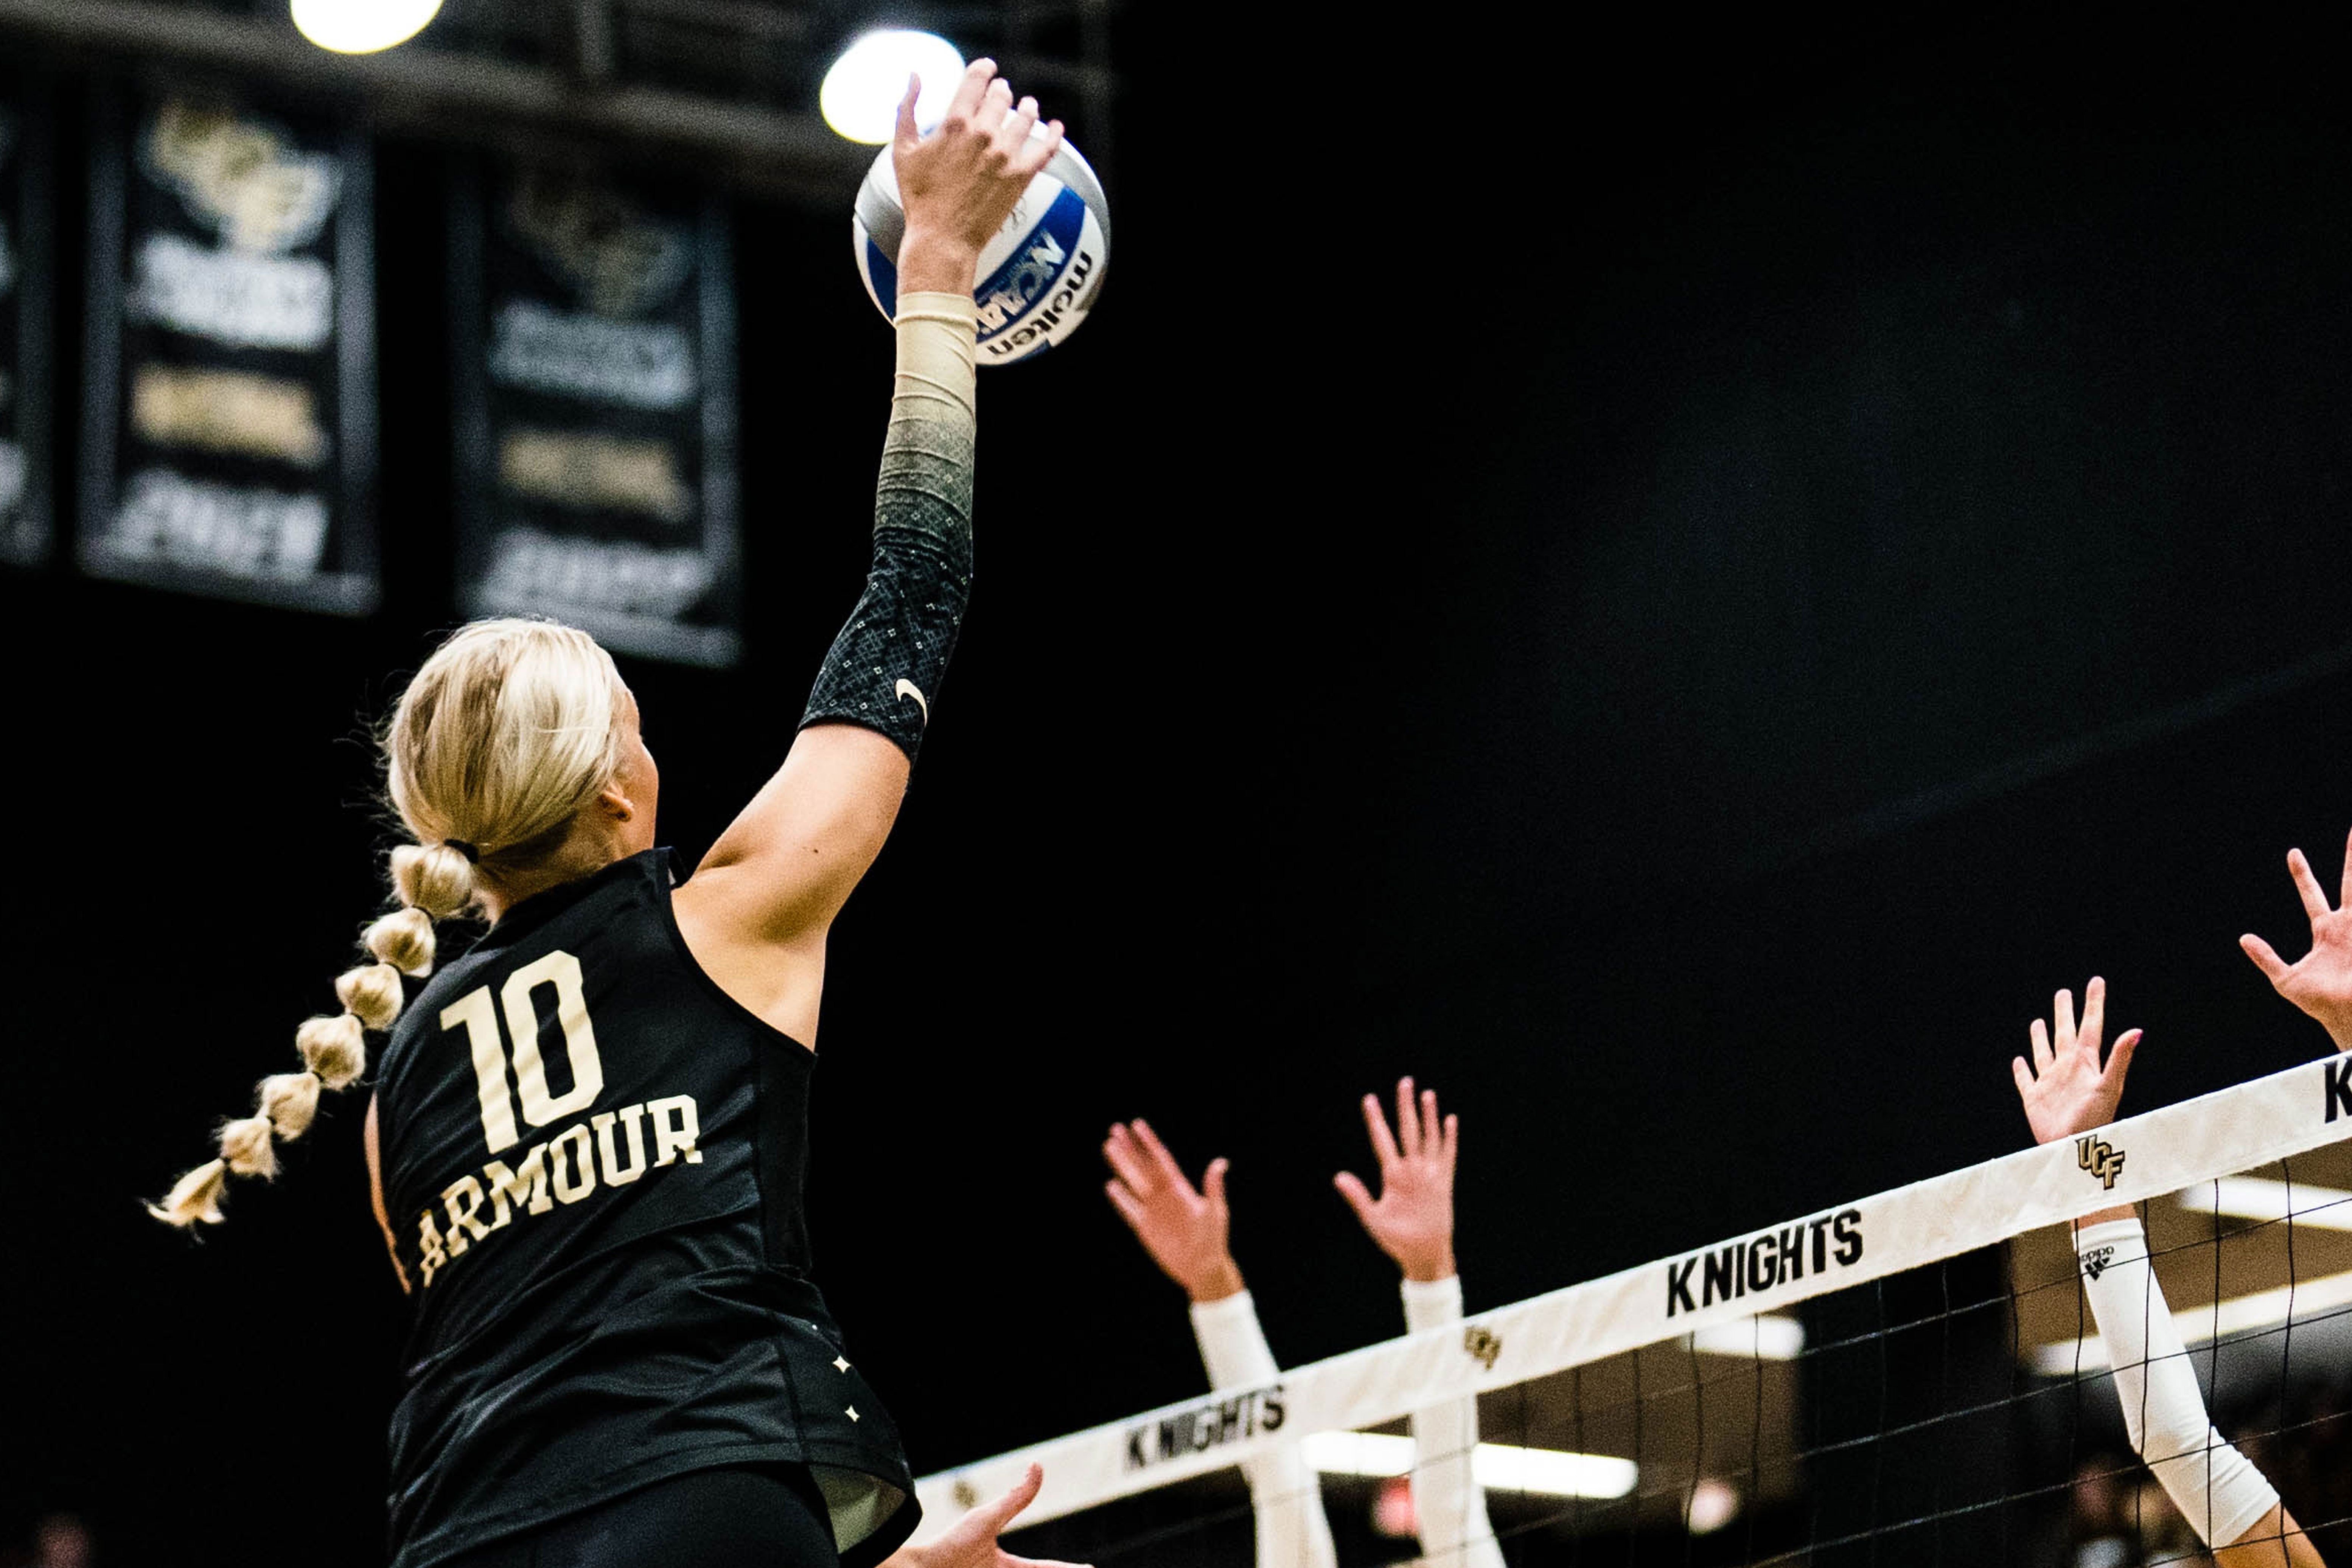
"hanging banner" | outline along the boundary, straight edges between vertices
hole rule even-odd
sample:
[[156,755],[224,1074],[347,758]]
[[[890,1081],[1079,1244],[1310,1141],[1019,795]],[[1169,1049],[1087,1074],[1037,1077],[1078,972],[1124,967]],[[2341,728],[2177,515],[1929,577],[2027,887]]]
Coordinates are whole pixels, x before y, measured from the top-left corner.
[[47,561],[52,542],[48,359],[54,223],[51,204],[49,114],[47,98],[13,79],[0,77],[0,562],[26,566]]
[[740,649],[732,300],[725,218],[714,200],[580,166],[466,161],[453,176],[452,301],[455,328],[459,602],[466,614],[541,613],[583,627],[616,650],[711,667],[732,664]]
[[79,562],[90,574],[229,597],[346,614],[371,612],[379,595],[373,497],[375,455],[369,153],[362,138],[331,121],[209,100],[97,93],[90,168],[90,254]]

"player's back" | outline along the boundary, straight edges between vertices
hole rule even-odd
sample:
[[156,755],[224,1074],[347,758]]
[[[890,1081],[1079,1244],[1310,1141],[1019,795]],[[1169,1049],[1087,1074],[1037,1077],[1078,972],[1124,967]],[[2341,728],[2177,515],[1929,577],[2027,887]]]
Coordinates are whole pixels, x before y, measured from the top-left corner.
[[383,1191],[415,1313],[392,1439],[393,1533],[399,1568],[420,1565],[646,1482],[712,1465],[784,1460],[818,1468],[845,1545],[888,1514],[909,1485],[895,1430],[859,1375],[809,1277],[802,1203],[812,1055],[720,992],[690,956],[671,913],[668,852],[656,849],[523,901],[429,984],[404,1014],[382,1060],[377,1090]]

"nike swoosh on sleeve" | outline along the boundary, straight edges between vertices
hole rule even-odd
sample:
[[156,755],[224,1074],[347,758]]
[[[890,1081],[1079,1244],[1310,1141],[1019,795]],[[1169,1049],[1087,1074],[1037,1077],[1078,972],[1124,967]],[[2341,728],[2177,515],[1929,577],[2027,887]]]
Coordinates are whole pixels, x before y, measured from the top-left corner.
[[928,726],[928,703],[922,692],[908,679],[901,678],[897,680],[894,689],[894,696],[900,698],[912,697],[918,703],[922,713],[924,724]]

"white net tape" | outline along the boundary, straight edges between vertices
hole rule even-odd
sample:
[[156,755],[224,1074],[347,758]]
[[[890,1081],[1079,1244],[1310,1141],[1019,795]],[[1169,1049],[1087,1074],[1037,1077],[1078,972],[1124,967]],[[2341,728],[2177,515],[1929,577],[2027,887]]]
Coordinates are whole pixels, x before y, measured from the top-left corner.
[[[2352,1057],[2317,1062],[2116,1122],[2087,1137],[2029,1149],[1706,1247],[1288,1371],[1270,1383],[1224,1389],[920,1479],[926,1540],[975,1502],[1012,1488],[1034,1460],[1045,1468],[1045,1488],[1021,1522],[1036,1524],[1244,1462],[1307,1436],[1324,1448],[1317,1467],[1395,1474],[1399,1455],[1337,1450],[1381,1441],[1359,1430],[1648,1347],[1678,1343],[1768,1357],[1768,1340],[1795,1327],[1780,1314],[1807,1299],[1926,1267],[2106,1207],[2154,1198],[2202,1184],[2216,1194],[2239,1173],[2352,1138]],[[1480,1480],[1510,1467],[1557,1461],[1608,1462],[1598,1457],[1481,1446]],[[2199,1315],[2204,1337],[2228,1331],[2210,1310]],[[1604,1478],[1589,1478],[1583,1496],[1608,1495]]]

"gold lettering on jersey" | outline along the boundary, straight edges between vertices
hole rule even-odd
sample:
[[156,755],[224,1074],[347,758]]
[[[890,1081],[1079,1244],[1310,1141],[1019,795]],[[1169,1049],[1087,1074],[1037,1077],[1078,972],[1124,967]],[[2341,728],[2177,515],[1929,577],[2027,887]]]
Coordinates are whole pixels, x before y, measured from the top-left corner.
[[[698,1108],[693,1097],[681,1094],[602,1112],[530,1147],[515,1166],[493,1157],[478,1173],[465,1173],[441,1190],[438,1204],[424,1209],[417,1223],[422,1281],[428,1289],[440,1271],[520,1216],[538,1215],[640,1180],[651,1170],[679,1163],[700,1163]],[[653,1145],[649,1160],[645,1130],[650,1121]]]
[[[610,1187],[633,1183],[644,1174],[646,1168],[641,1128],[645,1108],[635,1104],[619,1112],[603,1112],[591,1119],[590,1124],[594,1131],[603,1182]],[[616,1159],[614,1129],[617,1119],[623,1117],[629,1158],[625,1168]]]
[[485,1197],[481,1183],[473,1174],[467,1174],[444,1190],[442,1196],[450,1222],[449,1247],[452,1257],[462,1254],[470,1244],[468,1238],[480,1239],[487,1237],[490,1227],[478,1217]]
[[591,1133],[586,1124],[572,1126],[548,1144],[555,1195],[567,1205],[583,1200],[596,1189],[595,1171],[591,1151]]
[[429,1289],[438,1269],[446,1265],[447,1258],[443,1239],[432,1210],[428,1207],[421,1216],[419,1242],[422,1265],[421,1271],[424,1286]]
[[484,1178],[488,1185],[496,1214],[490,1228],[500,1228],[509,1221],[509,1203],[527,1205],[528,1214],[544,1214],[553,1206],[544,1157],[545,1144],[534,1145],[523,1158],[519,1168],[511,1171],[503,1162],[493,1159],[484,1167]]
[[702,1156],[697,1145],[698,1138],[698,1124],[695,1100],[689,1096],[677,1096],[647,1102],[646,1109],[654,1117],[656,1149],[656,1165],[667,1166],[682,1155],[688,1163],[701,1163]]

